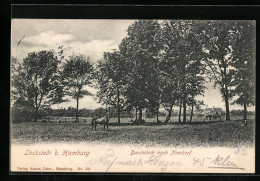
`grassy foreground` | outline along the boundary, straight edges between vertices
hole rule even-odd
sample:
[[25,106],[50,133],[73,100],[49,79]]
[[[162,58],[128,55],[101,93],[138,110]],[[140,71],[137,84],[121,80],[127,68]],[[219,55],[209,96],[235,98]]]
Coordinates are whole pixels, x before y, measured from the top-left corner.
[[214,146],[234,147],[247,146],[252,146],[254,143],[254,121],[249,119],[247,127],[242,125],[241,121],[215,121],[203,123],[204,122],[196,122],[189,124],[185,124],[171,123],[166,125],[164,124],[159,124],[147,123],[144,125],[135,125],[128,123],[122,123],[120,127],[112,123],[109,127],[109,131],[103,131],[103,125],[97,125],[97,131],[91,130],[90,122],[70,123],[27,123],[11,124],[11,142],[15,144],[29,144],[42,143],[65,142],[107,143],[106,144],[112,143],[117,144],[151,146],[172,146],[176,147],[201,146],[205,147]]

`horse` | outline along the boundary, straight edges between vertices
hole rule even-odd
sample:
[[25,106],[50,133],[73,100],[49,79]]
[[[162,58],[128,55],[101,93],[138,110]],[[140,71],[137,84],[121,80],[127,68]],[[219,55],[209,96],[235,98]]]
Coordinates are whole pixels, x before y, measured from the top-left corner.
[[95,131],[96,129],[97,124],[104,124],[104,130],[107,130],[108,132],[108,124],[110,119],[109,116],[99,118],[96,116],[95,115],[92,119],[91,123],[92,127],[92,131],[94,127]]

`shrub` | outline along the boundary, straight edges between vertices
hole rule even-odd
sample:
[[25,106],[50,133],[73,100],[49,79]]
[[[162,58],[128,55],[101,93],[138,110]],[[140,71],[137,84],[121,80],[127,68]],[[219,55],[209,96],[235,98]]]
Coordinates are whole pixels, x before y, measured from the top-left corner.
[[11,118],[12,122],[25,122],[32,121],[34,114],[34,109],[32,105],[29,101],[27,101],[23,98],[19,98],[14,104],[11,110]]

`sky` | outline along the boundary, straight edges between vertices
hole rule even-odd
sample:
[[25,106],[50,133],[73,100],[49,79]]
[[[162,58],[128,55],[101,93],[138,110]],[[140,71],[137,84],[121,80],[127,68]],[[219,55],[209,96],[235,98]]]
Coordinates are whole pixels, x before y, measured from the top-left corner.
[[[58,19],[13,19],[11,26],[11,54],[21,62],[27,55],[30,52],[42,50],[57,50],[58,46],[63,45],[68,55],[69,53],[79,53],[90,58],[91,62],[95,64],[99,60],[102,58],[104,52],[116,50],[121,41],[127,34],[126,30],[135,20],[100,20]],[[219,89],[214,89],[212,81],[211,83],[206,83],[207,88],[204,96],[199,96],[198,99],[203,100],[206,105],[210,108],[215,107],[225,108],[225,104],[222,100]],[[95,109],[102,106],[97,100],[90,96],[86,96],[80,100],[79,107],[80,109],[84,108],[89,109]],[[73,99],[72,101],[52,106],[54,108],[60,108],[75,107],[77,102]],[[230,109],[242,109],[242,107],[238,105],[230,105]],[[97,90],[88,86],[86,87],[91,93],[95,94]]]

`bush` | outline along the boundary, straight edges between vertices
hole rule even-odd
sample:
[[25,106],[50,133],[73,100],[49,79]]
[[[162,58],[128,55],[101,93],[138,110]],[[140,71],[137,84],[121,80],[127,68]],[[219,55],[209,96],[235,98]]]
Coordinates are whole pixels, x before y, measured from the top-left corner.
[[12,108],[11,117],[12,122],[28,122],[33,120],[33,118],[34,112],[31,110],[23,107],[17,108],[19,107],[14,107],[16,108]]
[[22,98],[19,98],[14,104],[11,110],[11,118],[12,122],[28,122],[33,120],[34,113],[34,109],[32,105],[29,102]]

